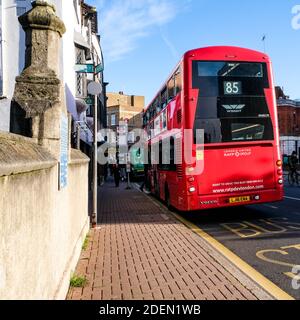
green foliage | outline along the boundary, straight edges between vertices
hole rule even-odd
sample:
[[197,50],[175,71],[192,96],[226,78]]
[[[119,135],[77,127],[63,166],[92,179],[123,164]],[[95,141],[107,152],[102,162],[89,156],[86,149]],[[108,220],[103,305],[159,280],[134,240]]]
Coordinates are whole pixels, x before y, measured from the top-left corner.
[[77,288],[81,288],[85,287],[86,283],[87,285],[87,281],[86,277],[79,276],[73,275],[70,280],[70,286],[73,287]]
[[89,237],[90,239],[89,235],[87,235],[82,246],[82,250],[86,251],[85,250],[87,249],[89,242]]

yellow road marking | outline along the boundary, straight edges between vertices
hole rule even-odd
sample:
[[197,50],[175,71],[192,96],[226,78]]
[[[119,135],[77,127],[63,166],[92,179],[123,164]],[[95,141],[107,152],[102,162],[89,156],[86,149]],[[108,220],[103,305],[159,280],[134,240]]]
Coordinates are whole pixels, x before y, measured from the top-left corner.
[[278,260],[271,259],[266,257],[265,254],[268,253],[277,253],[283,255],[288,255],[288,253],[286,251],[274,249],[269,249],[271,250],[262,250],[256,253],[256,256],[262,260],[267,262],[279,265],[286,266],[292,268],[296,265],[285,262]]
[[284,273],[284,274],[294,280],[299,281],[300,281],[300,276],[295,274],[291,272],[288,272]]
[[[269,258],[264,255],[267,253],[277,253],[283,255],[289,255],[289,253],[283,250],[294,249],[300,250],[300,244],[294,244],[296,245],[291,245],[282,247],[279,249],[274,249],[262,250],[256,253],[257,257],[267,262],[288,267],[293,268],[298,266],[298,264],[293,264],[282,261]],[[288,272],[283,273],[289,277],[294,278],[297,276],[290,272]]]
[[[249,226],[243,223],[239,223],[229,223],[221,224],[219,225],[242,238],[252,238],[257,236],[261,234],[261,232],[256,229],[249,228]],[[242,231],[246,231],[248,233],[246,234],[242,233]],[[234,228],[235,227],[237,228]],[[249,233],[250,232],[252,233]]]
[[217,240],[211,236],[194,224],[188,221],[176,213],[172,213],[175,218],[184,224],[190,229],[198,235],[205,240],[230,261],[243,272],[249,277],[253,280],[272,296],[278,300],[296,300],[260,273],[239,257],[222,244]]
[[[178,220],[185,225],[195,233],[205,240],[213,247],[235,265],[239,269],[260,286],[273,297],[278,300],[295,300],[295,299],[276,285],[235,254],[217,240],[211,236],[194,224],[185,219],[179,215],[173,212],[167,211],[170,213]],[[153,203],[156,203],[151,197],[145,194]],[[157,203],[159,207],[167,209],[161,205]],[[137,185],[134,186],[137,188]]]
[[296,245],[292,245],[281,247],[281,249],[295,249],[300,250],[300,244],[294,244]]

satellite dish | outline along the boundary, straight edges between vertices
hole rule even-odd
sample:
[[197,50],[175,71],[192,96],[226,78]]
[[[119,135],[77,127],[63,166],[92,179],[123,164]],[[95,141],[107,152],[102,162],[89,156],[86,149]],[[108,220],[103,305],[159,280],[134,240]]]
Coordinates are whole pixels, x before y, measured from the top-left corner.
[[88,93],[91,95],[98,95],[102,93],[102,87],[100,83],[96,82],[90,82],[88,85]]

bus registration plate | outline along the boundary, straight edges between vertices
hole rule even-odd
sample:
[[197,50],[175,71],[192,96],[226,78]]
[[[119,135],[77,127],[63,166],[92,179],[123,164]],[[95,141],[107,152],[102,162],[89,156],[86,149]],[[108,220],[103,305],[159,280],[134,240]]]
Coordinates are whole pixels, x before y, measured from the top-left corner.
[[229,199],[229,203],[233,204],[236,203],[242,203],[249,202],[251,201],[251,197],[249,196],[245,196],[243,197],[234,197]]

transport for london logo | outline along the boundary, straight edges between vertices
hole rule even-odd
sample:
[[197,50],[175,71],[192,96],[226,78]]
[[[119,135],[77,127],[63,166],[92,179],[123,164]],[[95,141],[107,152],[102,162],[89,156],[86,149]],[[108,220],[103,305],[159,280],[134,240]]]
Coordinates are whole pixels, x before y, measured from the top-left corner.
[[240,105],[222,105],[224,109],[225,108],[227,112],[232,113],[238,113],[242,112],[243,108],[244,110],[245,104],[241,105],[243,104]]

